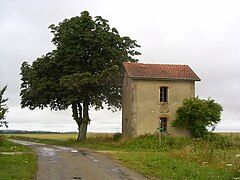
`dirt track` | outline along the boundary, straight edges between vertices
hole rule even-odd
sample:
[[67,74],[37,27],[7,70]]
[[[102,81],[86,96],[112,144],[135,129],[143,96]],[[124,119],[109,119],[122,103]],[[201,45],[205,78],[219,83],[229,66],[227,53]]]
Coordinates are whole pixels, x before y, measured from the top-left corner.
[[73,179],[92,180],[128,180],[130,179],[135,180],[142,180],[146,179],[146,178],[124,167],[118,163],[101,154],[88,151],[89,150],[80,150],[76,149],[44,144],[25,141],[16,140],[12,140],[13,142],[28,146],[32,148],[37,153],[38,157],[38,163],[37,180],[69,180]]

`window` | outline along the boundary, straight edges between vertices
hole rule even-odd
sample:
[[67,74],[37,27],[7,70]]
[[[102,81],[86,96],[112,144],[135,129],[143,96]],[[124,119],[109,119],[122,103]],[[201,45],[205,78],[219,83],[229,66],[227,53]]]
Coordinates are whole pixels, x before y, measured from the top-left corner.
[[167,118],[160,118],[160,122],[158,123],[160,123],[160,127],[162,131],[163,132],[167,132]]
[[168,87],[160,87],[160,102],[168,102]]

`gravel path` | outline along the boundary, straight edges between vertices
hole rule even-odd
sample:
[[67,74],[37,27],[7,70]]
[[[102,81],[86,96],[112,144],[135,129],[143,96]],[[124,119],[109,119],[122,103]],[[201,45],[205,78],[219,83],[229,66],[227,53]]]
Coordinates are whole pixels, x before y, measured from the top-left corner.
[[101,154],[92,152],[87,150],[82,150],[57,146],[25,141],[16,140],[12,140],[13,142],[21,144],[30,147],[37,153],[38,157],[38,163],[37,180],[69,180],[73,179],[90,180],[145,180],[146,178],[140,175],[135,172],[124,167],[118,163],[113,160],[109,159],[106,155]]

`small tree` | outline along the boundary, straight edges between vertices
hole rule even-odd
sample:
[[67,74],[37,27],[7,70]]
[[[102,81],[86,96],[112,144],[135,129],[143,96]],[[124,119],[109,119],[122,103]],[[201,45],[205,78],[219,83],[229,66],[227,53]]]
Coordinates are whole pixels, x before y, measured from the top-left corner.
[[197,96],[196,98],[185,99],[183,102],[182,107],[178,108],[176,120],[172,123],[173,126],[178,127],[184,127],[188,130],[189,130],[192,136],[198,138],[198,137],[202,137],[208,134],[209,133],[207,129],[207,127],[212,127],[212,131],[213,130],[215,129],[215,125],[220,122],[221,118],[221,113],[223,110],[222,106],[214,101],[213,99],[208,98],[207,100],[198,98]]
[[6,113],[7,113],[8,109],[5,103],[8,99],[4,99],[3,96],[4,93],[7,87],[6,85],[1,91],[0,89],[0,126],[1,128],[4,124],[7,128],[7,121],[4,121]]

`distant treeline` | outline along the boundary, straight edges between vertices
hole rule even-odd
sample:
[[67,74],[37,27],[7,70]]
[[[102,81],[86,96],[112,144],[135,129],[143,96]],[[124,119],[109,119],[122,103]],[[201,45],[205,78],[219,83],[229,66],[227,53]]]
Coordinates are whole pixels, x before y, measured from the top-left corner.
[[19,130],[0,130],[0,133],[5,134],[69,134],[78,133],[74,131],[68,132],[61,132],[45,131],[35,131]]

